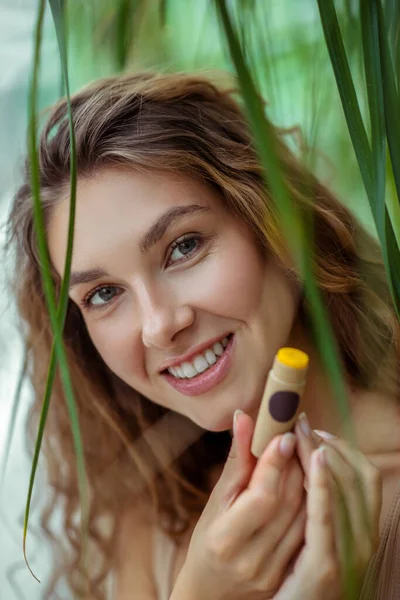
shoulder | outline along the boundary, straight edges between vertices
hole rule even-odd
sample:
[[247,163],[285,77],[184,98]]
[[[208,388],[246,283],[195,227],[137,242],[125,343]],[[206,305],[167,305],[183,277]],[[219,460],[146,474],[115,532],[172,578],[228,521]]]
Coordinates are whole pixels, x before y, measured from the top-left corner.
[[134,507],[126,511],[119,520],[116,543],[115,571],[113,600],[130,600],[134,598],[143,598],[143,600],[156,600],[157,596],[153,573],[153,537],[155,524],[149,510],[143,504]]

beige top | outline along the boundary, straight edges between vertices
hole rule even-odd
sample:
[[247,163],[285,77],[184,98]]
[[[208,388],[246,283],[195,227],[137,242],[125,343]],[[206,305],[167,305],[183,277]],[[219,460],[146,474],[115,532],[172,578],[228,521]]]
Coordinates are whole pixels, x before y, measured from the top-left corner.
[[[369,565],[360,597],[360,600],[400,600],[400,488],[394,499],[390,510],[385,521],[378,550],[372,558]],[[172,576],[177,549],[177,545],[158,527],[153,528],[153,571],[157,594],[157,600],[169,600],[172,592]],[[112,591],[113,583],[112,576],[109,581],[109,592],[107,596],[110,600],[114,597]]]
[[372,558],[365,578],[360,600],[400,600],[400,488],[395,497],[390,510],[385,521],[378,550]]
[[[157,594],[157,600],[169,600],[172,593],[172,581],[171,581],[177,548],[177,546],[159,527],[153,527],[153,570],[154,578]],[[112,571],[106,581],[106,600],[115,600],[115,575]]]
[[[384,524],[379,548],[372,558],[365,578],[360,600],[400,600],[400,489],[399,489]],[[171,580],[177,547],[175,543],[159,528],[154,528],[153,569],[157,592],[157,600],[169,600],[172,591]]]

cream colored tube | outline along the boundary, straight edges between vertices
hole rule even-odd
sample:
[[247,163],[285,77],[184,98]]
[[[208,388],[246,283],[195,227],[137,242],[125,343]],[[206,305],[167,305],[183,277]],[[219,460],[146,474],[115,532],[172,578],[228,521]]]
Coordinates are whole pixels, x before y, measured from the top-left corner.
[[281,348],[276,355],[272,368],[269,372],[257,419],[251,447],[252,454],[258,458],[275,435],[288,432],[292,429],[295,421],[306,381],[309,359],[308,355],[300,350],[292,348]]

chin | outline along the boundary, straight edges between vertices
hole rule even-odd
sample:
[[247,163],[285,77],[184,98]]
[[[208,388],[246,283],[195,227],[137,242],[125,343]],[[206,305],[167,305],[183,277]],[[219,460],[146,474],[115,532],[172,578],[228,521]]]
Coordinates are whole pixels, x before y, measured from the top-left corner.
[[219,421],[216,423],[209,422],[204,425],[200,425],[208,431],[217,432],[215,433],[224,431],[231,430],[233,426],[233,412],[231,415],[224,417]]

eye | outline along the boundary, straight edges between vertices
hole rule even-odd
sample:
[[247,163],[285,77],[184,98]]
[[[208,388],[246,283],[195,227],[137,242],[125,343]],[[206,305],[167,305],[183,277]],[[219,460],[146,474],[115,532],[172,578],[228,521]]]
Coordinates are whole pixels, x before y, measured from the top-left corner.
[[85,308],[94,309],[101,308],[106,306],[110,304],[121,292],[121,290],[115,286],[109,285],[104,285],[94,289],[84,298],[82,303]]
[[172,250],[169,257],[168,264],[177,262],[183,259],[190,258],[193,253],[201,247],[202,243],[200,236],[189,234],[175,241],[171,246]]

